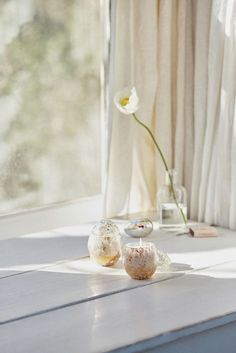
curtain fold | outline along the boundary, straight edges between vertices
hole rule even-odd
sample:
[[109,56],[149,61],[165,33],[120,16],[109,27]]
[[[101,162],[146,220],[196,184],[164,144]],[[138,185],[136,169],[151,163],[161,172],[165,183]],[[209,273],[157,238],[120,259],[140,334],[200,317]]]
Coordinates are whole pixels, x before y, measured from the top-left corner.
[[[135,85],[140,96],[141,106],[138,115],[154,132],[163,150],[169,166],[175,168],[179,175],[179,182],[187,187],[189,217],[196,220],[212,223],[236,229],[236,78],[236,0],[198,0],[194,1],[182,0],[119,0],[114,2],[116,14],[116,34],[114,52],[114,82],[111,93],[111,97],[119,90],[128,85]],[[164,169],[160,159],[145,131],[136,124],[131,117],[123,116],[113,107],[112,112],[112,124],[107,186],[106,191],[106,217],[156,209],[156,191],[164,180]]]
[[212,5],[211,1],[197,1],[196,4],[195,35],[195,53],[194,60],[195,64],[194,75],[194,147],[193,164],[191,192],[190,197],[191,201],[190,206],[190,214],[193,219],[198,219],[199,201],[199,195],[201,180],[201,174],[202,170],[201,166],[203,155],[203,150],[205,137],[206,121],[207,103],[208,81],[208,63],[209,41],[209,34],[211,15],[211,9]]
[[157,82],[157,29],[156,25],[157,21],[157,2],[153,0],[146,1],[128,0],[115,1],[116,6],[115,45],[113,54],[114,58],[113,69],[114,74],[113,87],[111,88],[112,120],[110,151],[106,192],[105,214],[109,217],[111,216],[136,212],[155,208],[155,199],[156,187],[155,176],[156,170],[154,148],[150,140],[136,124],[131,117],[120,114],[113,105],[113,98],[117,90],[132,85],[136,87],[142,103],[139,111],[139,115],[145,123],[153,128],[155,123],[154,110]]

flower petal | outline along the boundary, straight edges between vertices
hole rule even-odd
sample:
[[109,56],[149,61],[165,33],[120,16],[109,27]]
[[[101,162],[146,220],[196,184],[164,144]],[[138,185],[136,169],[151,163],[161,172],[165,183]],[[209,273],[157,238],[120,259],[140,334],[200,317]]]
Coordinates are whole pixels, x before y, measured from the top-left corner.
[[[119,111],[126,115],[135,113],[138,110],[139,106],[139,98],[136,91],[135,87],[131,88],[130,87],[126,87],[126,88],[116,94],[114,98],[114,102]],[[120,103],[125,101],[129,102],[125,105]]]

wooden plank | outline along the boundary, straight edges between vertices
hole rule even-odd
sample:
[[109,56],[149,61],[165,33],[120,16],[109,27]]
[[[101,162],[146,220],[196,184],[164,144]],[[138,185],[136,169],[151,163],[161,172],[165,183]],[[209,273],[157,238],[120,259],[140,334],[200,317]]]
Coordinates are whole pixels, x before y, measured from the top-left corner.
[[[68,227],[49,232],[45,232],[32,234],[10,239],[4,239],[0,240],[0,278],[28,271],[32,271],[53,263],[57,261],[61,261],[71,259],[77,257],[83,257],[88,255],[87,245],[87,241],[89,233],[93,224],[87,224],[76,227]],[[236,255],[236,241],[235,232],[225,229],[219,228],[220,237],[213,239],[196,239],[186,236],[177,237],[174,233],[160,231],[157,229],[148,237],[144,241],[151,241],[155,242],[158,248],[166,252],[170,255],[172,262],[177,263],[180,268],[188,270],[205,267],[226,261],[230,261],[234,259]],[[122,233],[122,239],[124,243],[135,240],[124,235],[123,230],[125,222],[117,221]]]
[[147,281],[136,281],[129,278],[121,266],[121,263],[114,268],[107,268],[96,265],[88,258],[80,259],[81,260],[62,263],[55,266],[50,266],[32,273],[26,273],[21,275],[8,278],[1,281],[0,302],[0,325],[9,321],[32,315],[68,305],[82,302],[114,293],[127,290],[141,286],[145,286],[158,281],[161,281],[181,275],[181,272],[175,272],[161,273],[151,280]]
[[[41,233],[20,238],[8,240],[8,249],[5,245],[5,255],[0,260],[3,264],[2,271],[5,275],[10,271],[22,271],[21,276],[15,276],[1,279],[0,304],[0,319],[1,323],[73,303],[77,303],[101,296],[109,295],[109,293],[117,292],[144,285],[144,282],[133,281],[125,275],[124,270],[103,268],[98,266],[93,266],[89,260],[67,262],[66,259],[73,255],[80,257],[87,253],[87,244],[86,229],[81,228],[77,229],[73,227],[51,233]],[[173,234],[156,232],[149,238],[156,243],[159,248],[168,251],[174,266],[171,273],[159,275],[158,280],[171,278],[190,270],[213,265],[220,262],[224,262],[236,257],[236,247],[228,245],[236,244],[235,237],[232,236],[233,232],[222,231],[221,236],[215,239],[194,239],[186,236],[178,238]],[[12,253],[9,260],[6,255],[12,246]],[[133,240],[123,236],[124,243]],[[64,262],[55,266],[53,264],[59,260]],[[24,274],[23,271],[31,271]],[[30,273],[35,270],[38,273]]]
[[41,232],[43,233],[32,234],[20,237],[0,240],[0,278],[27,271],[32,271],[43,267],[49,264],[52,264],[58,261],[62,261],[74,258],[88,256],[87,244],[88,234],[84,233],[84,236],[73,236],[61,234],[57,232]]
[[[148,353],[197,353],[220,353],[224,352],[231,353],[236,353],[236,342],[235,338],[236,326],[236,321],[234,321],[236,318],[236,314],[235,316],[230,318],[231,322],[226,323],[224,319],[222,318],[213,322],[198,326],[201,327],[200,332],[191,333],[191,331],[197,331],[197,327],[195,327],[190,330],[185,329],[183,332],[183,336],[177,339],[170,342],[166,342],[165,344],[156,346],[154,340],[147,342],[143,342],[143,348],[145,349],[142,351],[146,353],[147,345],[151,347]],[[139,345],[139,351],[141,353],[142,345]],[[128,352],[132,352],[131,348]],[[178,335],[180,334],[178,331]]]
[[192,237],[187,235],[177,236],[173,233],[156,230],[151,234],[151,236],[145,239],[155,242],[157,247],[167,253],[170,257],[172,262],[178,264],[181,268],[180,264],[186,265],[186,269],[190,268],[194,270],[216,265],[225,262],[234,261],[236,258],[236,233],[233,231],[218,227],[219,236],[215,238],[203,238],[201,239]]
[[[236,290],[236,278],[215,278],[201,275],[197,271],[195,274],[191,274],[143,287],[105,297],[65,308],[4,325],[0,327],[0,351],[10,353],[50,353],[105,352],[123,348],[121,352],[137,352],[139,348],[143,351],[169,343],[174,340],[220,326],[236,320],[236,314],[228,315],[236,312],[235,294]],[[222,352],[216,347],[216,353]]]

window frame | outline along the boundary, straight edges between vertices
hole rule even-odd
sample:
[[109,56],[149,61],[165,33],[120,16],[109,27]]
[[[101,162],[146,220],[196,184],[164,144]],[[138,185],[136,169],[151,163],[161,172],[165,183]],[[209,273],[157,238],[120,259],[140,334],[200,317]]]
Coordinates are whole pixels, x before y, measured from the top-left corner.
[[101,193],[88,197],[64,202],[60,202],[22,211],[18,211],[6,214],[0,215],[0,239],[15,237],[26,234],[48,230],[66,226],[71,226],[96,220],[102,218],[103,215],[106,178],[108,155],[108,112],[109,90],[108,84],[109,74],[110,40],[110,30],[111,26],[110,21],[111,0],[100,0],[101,28],[104,34],[101,40],[101,57],[100,76],[101,98],[101,107],[100,111],[101,115],[100,119],[101,123]]

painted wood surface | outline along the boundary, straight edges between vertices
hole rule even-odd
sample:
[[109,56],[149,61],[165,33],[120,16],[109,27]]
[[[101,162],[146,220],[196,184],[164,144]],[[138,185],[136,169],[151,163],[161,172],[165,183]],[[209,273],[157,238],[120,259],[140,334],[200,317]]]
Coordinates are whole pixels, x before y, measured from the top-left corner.
[[[124,352],[136,352],[137,347],[132,345],[136,343],[142,347],[145,340],[145,349],[152,348],[147,339],[157,346],[169,343],[172,341],[189,335],[187,330],[191,328],[190,334],[197,333],[223,325],[236,320],[236,315],[230,316],[232,312],[236,313],[236,303],[235,299],[236,287],[236,278],[218,278],[210,277],[202,270],[188,275],[123,292],[79,304],[73,305],[57,310],[0,326],[0,351],[12,353],[39,352],[102,352],[111,351],[121,347],[128,347]],[[217,273],[224,272],[228,270],[236,269],[236,264],[232,263],[222,267],[218,266],[215,269]],[[209,326],[204,326],[207,321]]]
[[124,270],[118,267],[112,269],[106,268],[102,268],[93,264],[88,257],[84,259],[70,262],[66,262],[53,266],[49,266],[33,272],[26,273],[1,280],[0,301],[0,325],[9,321],[17,320],[23,317],[32,315],[50,310],[54,310],[64,306],[91,300],[96,298],[113,294],[118,292],[125,291],[138,287],[146,286],[153,283],[169,279],[181,275],[183,272],[177,272],[161,273],[155,276],[152,280],[146,281],[136,281],[129,278],[126,274]]
[[[121,266],[114,268],[104,268],[94,265],[87,257],[87,241],[91,224],[83,227],[64,228],[49,232],[29,235],[18,238],[1,240],[0,245],[0,352],[8,353],[49,352],[56,353],[71,352],[102,352],[120,349],[125,352],[145,351],[169,344],[171,353],[171,342],[217,328],[222,325],[231,324],[236,320],[236,274],[236,233],[228,230],[219,229],[220,237],[213,239],[196,239],[186,236],[178,236],[156,230],[146,240],[154,241],[158,248],[167,252],[172,260],[172,268],[170,273],[160,273],[151,281],[134,281],[127,276]],[[132,240],[123,235],[123,243]],[[118,221],[122,230],[124,222]]]
[[84,227],[77,236],[73,235],[63,234],[57,231],[30,234],[25,236],[21,236],[16,238],[4,239],[0,240],[0,279],[15,274],[39,269],[59,261],[63,261],[81,257],[88,256],[87,243],[90,226]]

